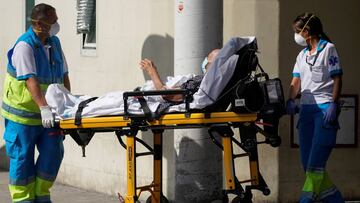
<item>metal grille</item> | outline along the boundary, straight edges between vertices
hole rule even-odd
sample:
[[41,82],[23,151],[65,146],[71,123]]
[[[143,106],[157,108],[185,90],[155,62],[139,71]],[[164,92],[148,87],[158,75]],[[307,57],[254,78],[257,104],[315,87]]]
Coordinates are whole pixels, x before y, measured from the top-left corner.
[[77,32],[78,34],[82,33],[84,34],[88,34],[94,30],[95,30],[96,18],[95,20],[96,8],[96,0],[77,0],[77,12],[78,10],[77,17]]

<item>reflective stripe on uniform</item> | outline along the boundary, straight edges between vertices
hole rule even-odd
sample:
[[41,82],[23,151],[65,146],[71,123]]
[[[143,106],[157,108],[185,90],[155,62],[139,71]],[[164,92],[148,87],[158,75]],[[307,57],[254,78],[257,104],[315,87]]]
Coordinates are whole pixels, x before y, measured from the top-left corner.
[[317,196],[320,192],[320,190],[321,184],[324,178],[324,172],[317,172],[319,171],[313,172],[308,172],[310,171],[306,172],[306,180],[303,189],[304,192],[314,192]]
[[34,201],[35,195],[34,189],[35,187],[35,182],[33,182],[25,186],[13,185],[9,185],[9,189],[13,202],[25,202],[27,201],[32,202],[33,199]]
[[31,126],[42,125],[42,121],[40,119],[36,119],[26,118],[15,115],[8,112],[3,109],[1,109],[1,115],[6,119],[22,124],[29,125]]
[[3,102],[2,105],[2,109],[6,111],[11,114],[12,114],[26,118],[39,119],[41,119],[41,114],[39,113],[28,112],[23,110],[17,109],[10,106]]
[[[2,109],[2,116],[6,118],[15,122],[27,125],[41,125],[41,117],[39,108],[32,98],[31,94],[27,88],[25,81],[19,81],[15,78],[10,75],[11,74],[6,74],[4,85],[4,89]],[[48,85],[40,85],[40,90],[45,91]]]
[[303,190],[302,196],[310,197],[314,198],[318,197],[323,198],[336,192],[337,191],[333,192],[332,193],[334,186],[329,177],[327,173],[324,170],[320,171],[319,169],[315,171],[307,171],[306,174],[306,180],[304,185]]
[[38,177],[36,177],[36,183],[35,190],[36,200],[40,199],[44,199],[49,198],[46,200],[50,200],[50,189],[52,186],[54,182],[52,181],[48,181]]

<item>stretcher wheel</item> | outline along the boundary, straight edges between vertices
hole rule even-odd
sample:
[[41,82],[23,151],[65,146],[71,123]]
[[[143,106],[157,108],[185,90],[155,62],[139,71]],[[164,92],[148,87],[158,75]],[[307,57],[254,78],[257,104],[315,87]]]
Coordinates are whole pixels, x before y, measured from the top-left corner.
[[244,198],[244,195],[238,195],[240,196],[236,196],[231,202],[232,203],[252,203],[251,197],[252,195],[249,197],[245,196]]
[[229,203],[229,200],[228,195],[224,194],[222,198],[222,203]]
[[266,188],[261,192],[266,196],[270,195],[271,192],[269,188]]
[[269,138],[270,145],[273,147],[277,147],[280,146],[281,142],[281,139],[278,135],[277,137],[271,138]]
[[250,151],[252,149],[256,147],[256,141],[252,139],[247,139],[246,141],[245,139],[244,146],[245,148]]
[[[161,203],[169,203],[168,199],[164,196],[162,194],[161,196]],[[146,201],[146,203],[151,203],[151,197],[150,195]]]

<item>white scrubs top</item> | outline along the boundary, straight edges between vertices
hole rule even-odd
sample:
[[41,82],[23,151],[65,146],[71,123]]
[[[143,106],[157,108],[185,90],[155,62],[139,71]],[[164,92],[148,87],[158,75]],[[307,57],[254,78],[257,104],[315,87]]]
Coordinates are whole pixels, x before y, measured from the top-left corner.
[[331,43],[321,39],[318,44],[316,52],[310,55],[308,48],[306,48],[299,53],[297,57],[293,72],[293,77],[299,77],[301,80],[301,98],[300,103],[305,105],[310,104],[321,104],[331,102],[333,101],[332,95],[334,82],[332,78],[337,75],[342,75],[342,71],[338,55],[335,46]]

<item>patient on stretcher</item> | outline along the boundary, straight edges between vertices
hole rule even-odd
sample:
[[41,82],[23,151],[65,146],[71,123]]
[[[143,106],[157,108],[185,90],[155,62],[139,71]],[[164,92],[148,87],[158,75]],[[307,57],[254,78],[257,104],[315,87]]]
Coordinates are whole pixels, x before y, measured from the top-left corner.
[[[191,74],[171,77],[167,77],[166,81],[163,83],[156,71],[156,67],[150,60],[145,59],[140,62],[141,68],[149,75],[152,80],[147,82],[141,87],[141,91],[184,88],[195,88],[192,102],[190,104],[190,109],[201,109],[214,103],[229,81],[234,72],[239,55],[235,53],[246,45],[251,43],[256,40],[254,36],[247,38],[233,38],[227,42],[221,50],[213,50],[206,59],[210,62],[207,65],[207,71],[205,75],[195,75]],[[61,119],[74,118],[76,112],[78,108],[79,103],[92,97],[86,96],[77,96],[73,95],[62,86],[57,84],[49,85],[46,95],[47,102],[56,111],[56,116]],[[108,93],[87,104],[82,113],[82,117],[90,117],[110,115],[120,115],[124,113],[123,95],[123,91],[117,91]],[[160,96],[147,96],[146,98],[149,109],[153,112],[166,110],[166,112],[181,112],[185,111],[185,106],[182,102],[183,100],[182,95]],[[139,103],[136,98],[128,98],[128,111],[132,114],[142,114],[143,112]]]
[[[198,90],[205,73],[215,59],[218,54],[220,50],[221,49],[213,49],[208,55],[205,59],[202,65],[203,74],[199,75],[196,75],[189,79],[184,83],[180,84],[175,84],[178,86],[170,86],[170,87],[163,83],[157,71],[157,68],[154,63],[150,60],[145,58],[138,64],[140,65],[142,70],[143,70],[148,74],[152,81],[156,90],[182,89],[189,89],[193,90],[194,93]],[[178,94],[176,95],[163,95],[162,97],[167,101],[172,103],[176,103],[183,102],[184,99],[182,94]]]
[[[143,70],[148,74],[152,81],[156,90],[165,90],[178,89],[189,90],[192,97],[195,92],[197,92],[199,88],[203,78],[207,70],[215,59],[220,50],[221,49],[213,49],[208,55],[205,59],[202,65],[203,74],[198,75],[194,75],[186,81],[182,83],[178,83],[173,86],[169,86],[163,83],[157,71],[157,67],[155,65],[151,60],[147,59],[143,59],[139,64],[142,70]],[[161,102],[157,110],[158,113],[161,113],[165,111],[170,107],[184,102],[184,95],[180,94],[176,94],[172,95],[161,95],[165,102]]]

